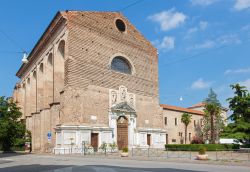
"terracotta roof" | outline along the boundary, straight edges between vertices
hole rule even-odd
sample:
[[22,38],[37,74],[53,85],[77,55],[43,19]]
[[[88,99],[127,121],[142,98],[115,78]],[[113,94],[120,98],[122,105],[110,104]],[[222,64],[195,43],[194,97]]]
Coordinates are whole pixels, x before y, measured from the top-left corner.
[[195,110],[190,109],[176,106],[168,105],[164,104],[160,104],[160,106],[164,109],[173,110],[174,111],[185,112],[193,114],[202,115],[204,115],[204,112],[203,111]]
[[[205,103],[203,102],[199,102],[201,103],[196,103],[198,104],[193,105],[190,107],[188,107],[188,109],[192,109],[201,107],[205,107]],[[228,111],[228,108],[225,107],[221,107],[222,110],[227,111]]]
[[188,109],[191,109],[199,107],[204,107],[205,105],[205,103],[203,102],[199,102],[201,103],[198,103],[194,105],[193,104],[190,108],[189,106]]

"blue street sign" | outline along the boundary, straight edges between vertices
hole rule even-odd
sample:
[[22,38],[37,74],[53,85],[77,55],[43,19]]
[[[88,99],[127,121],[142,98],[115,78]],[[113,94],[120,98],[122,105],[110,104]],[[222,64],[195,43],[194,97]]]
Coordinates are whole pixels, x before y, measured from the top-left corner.
[[47,135],[48,139],[50,139],[52,135],[51,132],[48,132]]

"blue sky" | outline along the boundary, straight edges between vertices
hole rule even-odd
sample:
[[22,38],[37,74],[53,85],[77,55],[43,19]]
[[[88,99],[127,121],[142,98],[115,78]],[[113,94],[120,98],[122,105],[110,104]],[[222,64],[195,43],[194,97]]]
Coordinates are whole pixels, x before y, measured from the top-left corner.
[[[235,83],[240,83],[250,88],[250,0],[184,0],[180,1],[172,0],[141,0],[137,4],[126,9],[122,12],[140,32],[158,48],[159,52],[159,68],[160,102],[173,105],[188,107],[203,100],[208,94],[209,88],[213,88],[218,95],[219,99],[223,105],[227,105],[225,100],[233,94],[228,85]],[[1,17],[0,30],[0,95],[11,96],[14,85],[18,80],[15,74],[21,64],[22,51],[30,51],[33,47],[55,14],[59,10],[83,10],[106,11],[117,11],[137,1],[135,0],[93,0],[89,1],[85,0],[42,0],[38,1],[30,0],[2,0],[0,3],[0,13]],[[182,95],[184,101],[179,101]]]

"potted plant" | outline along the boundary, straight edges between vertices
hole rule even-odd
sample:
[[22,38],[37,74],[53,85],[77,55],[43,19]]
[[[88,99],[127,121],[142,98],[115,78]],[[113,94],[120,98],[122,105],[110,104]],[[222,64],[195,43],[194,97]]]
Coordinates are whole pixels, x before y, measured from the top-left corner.
[[117,152],[117,146],[115,142],[111,143],[109,144],[111,145],[109,145],[111,149],[111,152]]
[[128,148],[123,148],[122,150],[121,157],[128,157]]
[[197,159],[200,160],[207,160],[208,159],[208,155],[206,153],[206,148],[205,147],[201,147],[199,150],[199,154],[197,155]]

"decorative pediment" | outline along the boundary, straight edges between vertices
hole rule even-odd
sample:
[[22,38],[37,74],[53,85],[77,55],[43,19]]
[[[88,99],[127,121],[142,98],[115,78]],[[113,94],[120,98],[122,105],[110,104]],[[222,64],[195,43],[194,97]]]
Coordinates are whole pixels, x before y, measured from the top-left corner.
[[120,86],[118,90],[110,89],[109,92],[109,100],[110,108],[115,106],[121,103],[122,103],[126,102],[128,105],[134,109],[135,109],[135,94],[131,93],[128,92],[126,87],[124,86]]
[[113,112],[114,111],[124,112],[131,113],[135,113],[135,111],[127,102],[124,102],[120,103],[111,108]]

